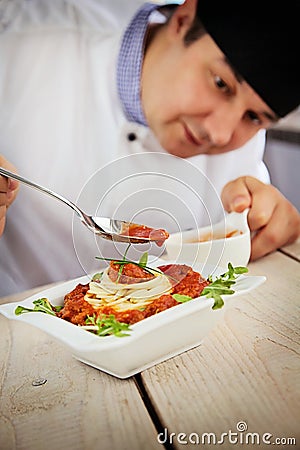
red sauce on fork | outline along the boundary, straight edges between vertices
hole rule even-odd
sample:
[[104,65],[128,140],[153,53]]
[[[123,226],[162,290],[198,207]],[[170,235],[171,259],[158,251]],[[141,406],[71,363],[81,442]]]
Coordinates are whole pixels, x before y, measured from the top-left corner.
[[162,229],[156,229],[143,225],[133,224],[131,224],[123,230],[121,234],[133,237],[149,238],[150,240],[156,242],[157,246],[162,246],[165,241],[169,236],[169,234],[166,230]]

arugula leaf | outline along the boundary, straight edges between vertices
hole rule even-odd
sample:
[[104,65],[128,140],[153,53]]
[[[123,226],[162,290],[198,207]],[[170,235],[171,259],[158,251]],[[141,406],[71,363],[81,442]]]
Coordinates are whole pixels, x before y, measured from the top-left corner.
[[[212,308],[214,310],[222,308],[224,304],[223,300],[222,295],[232,295],[235,291],[231,288],[236,282],[238,276],[249,271],[247,268],[241,266],[233,267],[231,263],[228,263],[228,271],[213,280],[211,275],[208,277],[209,285],[204,288],[200,296],[204,296],[207,298],[214,298],[214,304]],[[192,300],[192,297],[186,295],[176,294],[172,294],[173,298],[177,301],[183,303]]]
[[192,297],[186,295],[178,294],[172,294],[172,297],[178,302],[182,303],[192,300]]
[[130,335],[124,331],[131,331],[129,324],[120,322],[116,320],[115,316],[113,314],[107,315],[102,314],[97,317],[94,313],[93,316],[88,316],[86,320],[86,325],[88,326],[83,327],[87,330],[89,329],[89,325],[93,325],[92,326],[89,331],[95,331],[98,336],[104,336],[113,335],[119,337],[124,337]]
[[204,288],[200,296],[206,296],[206,298],[214,298],[214,304],[212,309],[219,309],[225,304],[221,296],[224,295],[230,295],[234,293],[234,290],[230,289],[235,282],[239,275],[249,272],[247,268],[241,266],[233,267],[231,263],[228,263],[228,271],[218,277],[213,281],[211,276],[207,278],[210,282],[210,284]]
[[[95,331],[97,335],[101,336],[114,335],[119,337],[130,336],[126,331],[131,331],[129,324],[120,322],[116,320],[114,315],[112,314],[108,316],[102,315],[97,318],[95,314],[93,316],[89,316],[86,320],[87,326],[82,327],[90,331]],[[53,306],[46,297],[33,301],[34,308],[27,308],[20,305],[16,307],[15,312],[16,315],[20,315],[24,313],[33,312],[41,312],[52,315],[56,316],[56,313],[60,311],[64,306]]]
[[61,310],[63,306],[55,306],[51,305],[51,304],[47,298],[43,298],[33,301],[34,306],[35,305],[33,309],[24,307],[20,305],[15,309],[15,314],[18,315],[29,312],[41,312],[52,315],[56,316],[56,313],[60,311]]

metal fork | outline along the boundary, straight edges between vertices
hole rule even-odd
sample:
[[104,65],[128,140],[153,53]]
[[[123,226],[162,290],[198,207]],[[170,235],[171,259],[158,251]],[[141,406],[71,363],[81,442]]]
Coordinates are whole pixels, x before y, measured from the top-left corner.
[[131,236],[128,234],[130,230],[137,227],[148,228],[148,227],[130,222],[104,217],[92,216],[87,214],[83,211],[75,204],[59,194],[51,190],[25,178],[0,167],[0,175],[14,179],[28,186],[38,190],[60,201],[71,208],[77,215],[81,221],[89,230],[105,239],[112,240],[118,242],[137,243],[162,242],[166,239],[167,235],[163,236],[163,230],[158,230],[150,229],[149,237],[145,237]]

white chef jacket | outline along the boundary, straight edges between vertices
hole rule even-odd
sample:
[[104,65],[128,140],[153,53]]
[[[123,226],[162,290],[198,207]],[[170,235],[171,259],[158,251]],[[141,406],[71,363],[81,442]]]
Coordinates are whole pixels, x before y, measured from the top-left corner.
[[[185,160],[173,157],[165,152],[148,128],[126,120],[117,94],[116,81],[116,62],[122,32],[137,1],[126,2],[127,17],[124,11],[119,22],[113,11],[119,2],[102,1],[97,6],[97,11],[88,9],[89,2],[81,2],[81,9],[70,6],[71,2],[32,0],[17,15],[8,10],[7,23],[0,36],[0,152],[17,167],[18,173],[45,186],[75,202],[87,213],[116,217],[166,229],[170,232],[213,223],[224,214],[219,196],[224,185],[229,181],[243,175],[251,175],[268,182],[268,173],[262,161],[265,137],[264,132],[259,133],[240,149],[224,154],[212,156],[201,155]],[[84,227],[69,208],[42,193],[21,185],[17,198],[8,210],[6,230],[0,240],[0,297],[51,282],[73,278],[97,270],[101,264],[95,257],[123,255],[125,244],[116,244],[96,237]],[[153,245],[148,251],[159,254],[160,249]],[[137,254],[145,250],[144,246],[131,250]]]

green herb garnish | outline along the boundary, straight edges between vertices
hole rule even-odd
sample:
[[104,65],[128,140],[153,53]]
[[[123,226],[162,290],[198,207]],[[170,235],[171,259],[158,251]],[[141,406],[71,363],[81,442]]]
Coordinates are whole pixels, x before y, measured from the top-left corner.
[[127,254],[131,244],[128,244],[128,245],[125,251],[122,260],[118,259],[102,257],[96,257],[96,259],[113,262],[119,265],[118,277],[117,278],[116,282],[118,283],[121,277],[125,264],[133,264],[143,269],[147,272],[153,275],[153,272],[160,273],[161,275],[161,271],[148,267],[147,268],[148,256],[148,252],[145,252],[141,257],[139,261],[140,262],[133,261],[126,259]]
[[[113,314],[107,315],[99,315],[97,318],[94,313],[93,316],[88,316],[85,322],[87,326],[86,325],[85,329],[95,332],[98,336],[104,336],[113,335],[119,337],[124,337],[130,335],[125,331],[131,331],[129,324],[117,321]],[[91,327],[88,326],[91,325]]]
[[214,304],[212,309],[219,309],[225,304],[221,296],[224,295],[230,295],[236,292],[230,288],[235,283],[238,276],[249,271],[246,267],[233,267],[231,263],[228,263],[228,271],[218,277],[213,281],[211,276],[207,278],[209,282],[210,280],[210,284],[204,288],[200,296],[205,296],[208,298],[214,298]]
[[95,273],[92,278],[92,281],[95,282],[100,282],[103,274],[103,272],[98,272],[100,273]]
[[19,305],[15,310],[15,314],[18,315],[29,312],[41,312],[52,315],[56,316],[57,315],[55,314],[61,310],[63,306],[55,306],[51,305],[51,304],[47,298],[43,298],[33,301],[34,306],[35,305],[33,309],[24,307]]
[[[117,259],[113,258],[99,257],[96,256],[95,258],[100,260],[109,261],[113,262],[120,265],[119,275],[122,266],[122,271],[125,264],[133,264],[143,269],[147,272],[153,275],[154,273],[163,274],[160,270],[152,268],[148,266],[147,267],[148,254],[149,253],[145,252],[140,259],[140,261],[138,262],[130,260],[129,260],[125,258],[126,254],[124,254],[124,256],[122,260]],[[129,247],[130,246],[128,246],[127,251]]]
[[184,303],[188,301],[192,300],[192,297],[186,295],[178,294],[173,294],[172,296],[177,302]]
[[[121,276],[124,268],[124,264],[121,263],[119,268],[118,275],[116,282],[119,282]],[[129,243],[124,253],[122,261],[126,261],[126,256],[131,245],[130,243]]]
[[[209,285],[204,288],[200,295],[200,296],[204,296],[207,298],[214,298],[214,304],[211,309],[220,309],[224,304],[222,297],[222,295],[230,295],[236,292],[230,288],[235,283],[238,276],[249,271],[246,267],[233,267],[231,263],[228,263],[228,271],[213,280],[211,276],[208,277]],[[192,297],[186,295],[176,294],[171,295],[176,301],[180,303],[184,303],[189,301],[193,299]]]
[[143,268],[147,267],[148,257],[148,252],[145,252],[141,257],[139,261],[139,262],[140,267],[144,267]]

